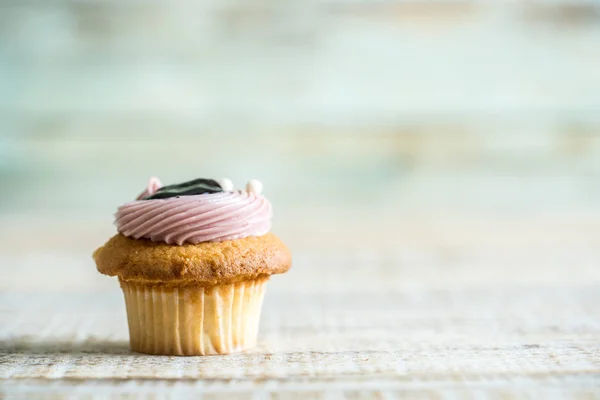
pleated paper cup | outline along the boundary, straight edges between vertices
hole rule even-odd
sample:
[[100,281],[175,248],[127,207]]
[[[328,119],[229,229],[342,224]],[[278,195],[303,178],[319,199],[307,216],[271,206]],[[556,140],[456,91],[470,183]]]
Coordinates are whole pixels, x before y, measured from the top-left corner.
[[255,346],[257,337],[264,294],[268,277],[262,277],[257,279],[232,284],[208,287],[164,287],[132,281],[121,281],[121,286],[124,292],[129,326],[131,349],[136,352],[160,355],[204,355],[227,354],[247,350]]

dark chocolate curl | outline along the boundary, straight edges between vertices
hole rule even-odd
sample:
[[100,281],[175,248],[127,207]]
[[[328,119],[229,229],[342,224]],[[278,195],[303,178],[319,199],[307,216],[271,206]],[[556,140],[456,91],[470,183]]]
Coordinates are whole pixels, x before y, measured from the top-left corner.
[[180,196],[186,196],[210,193],[216,193],[223,192],[223,189],[216,180],[200,178],[178,184],[170,185],[162,187],[153,194],[144,198],[143,200],[163,199]]

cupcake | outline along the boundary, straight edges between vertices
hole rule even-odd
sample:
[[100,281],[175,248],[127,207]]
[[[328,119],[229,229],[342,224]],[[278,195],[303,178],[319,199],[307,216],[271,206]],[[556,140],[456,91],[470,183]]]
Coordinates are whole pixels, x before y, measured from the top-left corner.
[[247,350],[255,346],[265,288],[270,275],[285,272],[291,267],[291,254],[280,239],[270,232],[272,211],[270,202],[261,194],[262,186],[259,181],[253,180],[248,183],[245,190],[234,190],[230,180],[199,179],[163,187],[158,179],[151,178],[146,189],[135,200],[119,207],[116,216],[117,233],[106,244],[95,251],[93,256],[99,272],[112,276],[117,276],[124,294],[128,319],[131,349],[140,353],[174,355],[198,355],[225,354]]

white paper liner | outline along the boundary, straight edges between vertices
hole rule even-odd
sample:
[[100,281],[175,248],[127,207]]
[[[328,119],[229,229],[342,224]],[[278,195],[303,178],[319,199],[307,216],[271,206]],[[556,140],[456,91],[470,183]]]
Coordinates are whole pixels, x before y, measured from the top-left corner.
[[128,318],[131,350],[142,353],[168,355],[198,355],[227,354],[246,350],[255,347],[263,299],[268,277],[226,285],[207,287],[192,287],[164,288],[131,282],[121,281],[121,286],[124,292]]

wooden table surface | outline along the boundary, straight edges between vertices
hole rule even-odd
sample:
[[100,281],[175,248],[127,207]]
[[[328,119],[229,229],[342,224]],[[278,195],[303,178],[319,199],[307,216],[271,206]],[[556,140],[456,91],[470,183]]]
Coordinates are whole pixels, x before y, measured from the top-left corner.
[[294,269],[287,274],[273,277],[268,287],[257,348],[245,354],[204,357],[165,357],[134,354],[129,351],[123,298],[116,281],[95,273],[86,247],[70,251],[60,244],[40,248],[34,255],[15,238],[7,240],[0,256],[2,277],[0,301],[0,398],[49,398],[132,396],[226,399],[235,398],[427,398],[600,398],[600,226],[597,219],[578,218],[546,220],[444,220],[426,229],[414,222],[397,227],[388,242],[365,238],[359,243],[339,241],[328,247],[306,241],[301,244],[290,230],[287,235],[294,251]]

